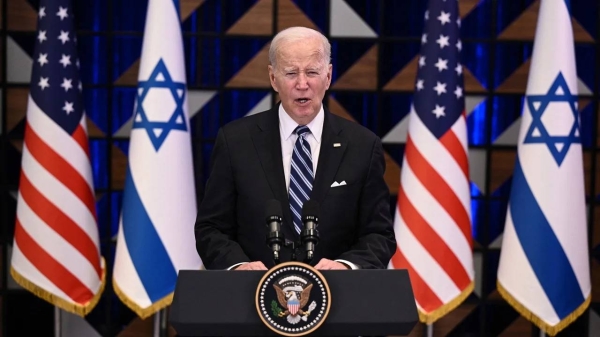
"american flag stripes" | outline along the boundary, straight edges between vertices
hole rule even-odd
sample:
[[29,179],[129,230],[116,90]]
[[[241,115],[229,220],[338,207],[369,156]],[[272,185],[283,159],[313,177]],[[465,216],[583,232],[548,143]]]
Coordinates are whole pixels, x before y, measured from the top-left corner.
[[78,71],[79,66],[70,0],[42,0],[39,8],[37,36],[27,112],[27,120],[23,151],[11,269],[11,274],[18,283],[38,296],[65,310],[81,315],[89,313],[98,301],[104,286],[105,266],[99,251],[99,241],[96,216],[94,189],[89,156],[86,121],[81,91],[81,83]]
[[462,47],[459,36],[460,20],[457,1],[430,0],[425,16],[425,31],[422,37],[422,44],[413,105],[410,114],[409,126],[394,225],[398,247],[390,263],[391,268],[408,269],[413,287],[421,321],[430,324],[457,306],[467,297],[474,287],[474,274],[472,256],[467,128],[464,107],[463,78],[459,55]]

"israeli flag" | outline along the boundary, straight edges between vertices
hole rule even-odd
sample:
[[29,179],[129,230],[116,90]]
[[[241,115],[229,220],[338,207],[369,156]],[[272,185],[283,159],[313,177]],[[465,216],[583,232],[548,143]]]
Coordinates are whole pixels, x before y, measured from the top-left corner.
[[200,269],[202,264],[195,249],[194,228],[196,208],[189,119],[187,104],[185,67],[178,0],[150,0],[148,5],[141,60],[139,71],[137,96],[134,110],[126,178],[118,237],[113,280],[115,290],[120,299],[142,318],[148,317],[171,303],[178,272],[182,269]]
[[505,227],[498,276],[498,291],[515,309],[549,335],[553,336],[566,327],[585,311],[589,304],[591,291],[587,234],[580,119],[577,106],[577,78],[569,0],[545,0],[541,3],[518,143],[518,154],[513,176],[512,186]]

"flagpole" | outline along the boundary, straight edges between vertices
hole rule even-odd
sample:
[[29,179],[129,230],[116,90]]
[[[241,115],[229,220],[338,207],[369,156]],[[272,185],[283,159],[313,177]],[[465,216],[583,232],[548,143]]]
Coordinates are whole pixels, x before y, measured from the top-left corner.
[[154,337],[167,337],[167,315],[166,308],[164,308],[160,310],[154,315],[153,336]]
[[54,309],[54,336],[57,337],[61,337],[62,333],[62,329],[61,310],[59,307],[55,306]]
[[429,337],[433,337],[433,324],[427,324],[426,327],[426,336]]

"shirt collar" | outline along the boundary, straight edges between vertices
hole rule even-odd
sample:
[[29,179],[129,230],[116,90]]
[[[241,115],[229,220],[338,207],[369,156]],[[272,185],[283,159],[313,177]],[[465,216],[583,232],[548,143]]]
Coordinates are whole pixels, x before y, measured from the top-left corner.
[[[296,128],[299,124],[292,119],[284,109],[282,103],[279,106],[278,115],[279,113],[280,129],[281,135],[283,140],[287,140],[293,133]],[[321,138],[323,129],[324,121],[324,109],[322,104],[319,111],[315,117],[307,126],[310,130],[311,133],[319,144],[321,142]]]

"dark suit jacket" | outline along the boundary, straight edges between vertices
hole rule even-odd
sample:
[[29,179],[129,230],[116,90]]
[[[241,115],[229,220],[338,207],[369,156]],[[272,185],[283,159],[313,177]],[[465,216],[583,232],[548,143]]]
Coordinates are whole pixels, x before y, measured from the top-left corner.
[[[280,201],[283,211],[282,231],[287,239],[297,240],[298,236],[293,229],[292,219],[284,177],[277,105],[273,109],[229,123],[219,131],[211,159],[212,165],[203,200],[199,208],[195,229],[197,250],[207,269],[225,269],[239,262],[262,261],[268,269],[274,265],[272,252],[265,242],[267,232],[265,214],[266,200],[275,199]],[[311,264],[315,265],[322,258],[347,260],[362,268],[386,268],[396,248],[389,203],[389,191],[383,177],[385,166],[382,146],[379,138],[363,126],[331,114],[326,108],[319,158],[311,198],[320,204],[319,230],[320,240],[315,249]],[[281,248],[281,262],[290,261],[291,249]],[[346,181],[347,185],[331,188],[333,182]],[[297,258],[301,262],[304,257],[301,253]],[[340,143],[340,147],[334,147],[333,143]]]

